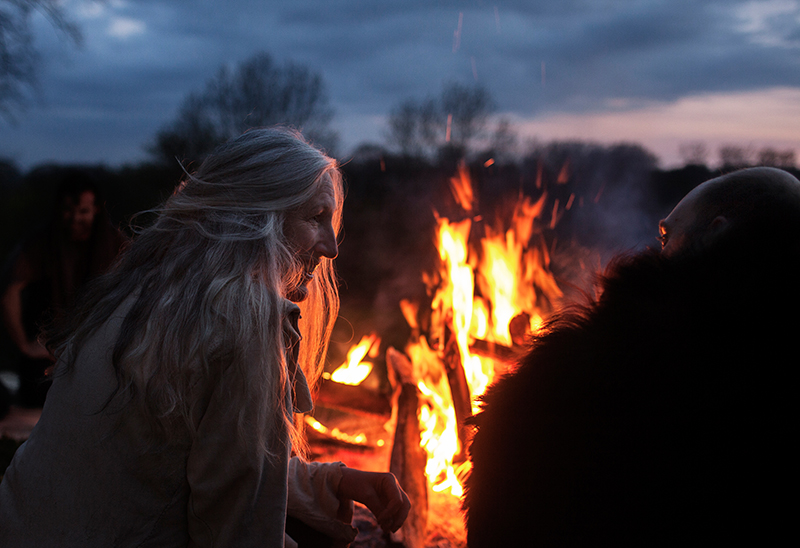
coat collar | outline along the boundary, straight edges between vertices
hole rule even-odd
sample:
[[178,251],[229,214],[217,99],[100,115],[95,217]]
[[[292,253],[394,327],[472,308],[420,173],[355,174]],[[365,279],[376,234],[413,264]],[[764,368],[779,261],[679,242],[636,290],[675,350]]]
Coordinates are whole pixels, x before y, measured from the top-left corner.
[[302,338],[298,326],[300,315],[300,309],[298,305],[285,299],[283,311],[283,323],[284,341],[286,345],[286,356],[288,372],[288,376],[292,385],[292,400],[295,413],[309,413],[313,408],[313,403],[308,382],[298,362],[300,342]]

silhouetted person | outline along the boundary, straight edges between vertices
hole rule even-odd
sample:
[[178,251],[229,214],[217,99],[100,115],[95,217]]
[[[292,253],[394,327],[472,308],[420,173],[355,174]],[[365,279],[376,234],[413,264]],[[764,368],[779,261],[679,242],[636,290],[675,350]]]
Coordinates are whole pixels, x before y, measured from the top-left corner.
[[69,170],[57,190],[56,205],[46,229],[21,243],[12,262],[7,285],[3,288],[2,301],[3,320],[11,339],[20,351],[20,386],[17,399],[19,404],[28,407],[41,407],[50,383],[45,378],[45,372],[52,364],[51,355],[37,339],[41,325],[72,305],[77,293],[86,282],[104,272],[115,258],[124,240],[120,232],[112,226],[100,201],[97,187],[79,170]]
[[687,195],[660,225],[663,253],[654,250],[615,259],[599,283],[599,296],[556,314],[516,370],[488,389],[470,452],[473,465],[465,500],[469,546],[585,546],[722,545],[736,543],[770,546],[793,536],[793,498],[797,485],[793,442],[797,431],[796,376],[800,297],[800,182],[782,170],[753,167],[706,182]]

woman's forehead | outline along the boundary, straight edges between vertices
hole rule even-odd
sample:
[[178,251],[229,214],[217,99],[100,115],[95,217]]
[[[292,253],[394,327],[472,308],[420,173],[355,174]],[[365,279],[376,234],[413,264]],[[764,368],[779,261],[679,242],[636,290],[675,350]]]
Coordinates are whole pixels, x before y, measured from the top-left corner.
[[333,209],[337,208],[336,194],[333,182],[327,174],[320,178],[312,195],[306,202],[299,207],[299,209],[318,209],[322,207]]
[[334,208],[336,207],[337,199],[335,186],[332,179],[329,174],[325,173],[321,178],[318,184],[317,191],[311,201],[326,202]]

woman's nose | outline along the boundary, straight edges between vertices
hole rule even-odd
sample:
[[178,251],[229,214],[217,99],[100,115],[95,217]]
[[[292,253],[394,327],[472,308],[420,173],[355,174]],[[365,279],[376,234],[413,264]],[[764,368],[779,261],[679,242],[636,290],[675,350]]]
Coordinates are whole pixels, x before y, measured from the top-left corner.
[[338,255],[338,246],[335,233],[332,226],[326,228],[318,241],[316,250],[319,255],[332,259]]

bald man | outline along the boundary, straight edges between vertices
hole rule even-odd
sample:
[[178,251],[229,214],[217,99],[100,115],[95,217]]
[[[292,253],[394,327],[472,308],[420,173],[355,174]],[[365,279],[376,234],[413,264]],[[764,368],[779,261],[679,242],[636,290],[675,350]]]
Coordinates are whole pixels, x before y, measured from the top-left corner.
[[738,171],[707,181],[689,192],[659,225],[659,235],[664,253],[668,255],[690,250],[699,250],[711,244],[730,229],[740,227],[761,232],[778,229],[781,224],[793,225],[800,214],[800,181],[785,171],[773,168],[757,167]]
[[508,546],[636,546],[743,543],[773,545],[794,535],[793,497],[797,490],[794,440],[797,430],[797,339],[800,327],[800,181],[777,169],[755,168],[731,173],[704,183],[688,194],[658,226],[663,249],[617,257],[600,280],[597,299],[568,308],[553,317],[514,373],[496,382],[486,393],[470,452],[472,464],[465,501],[469,547]]

